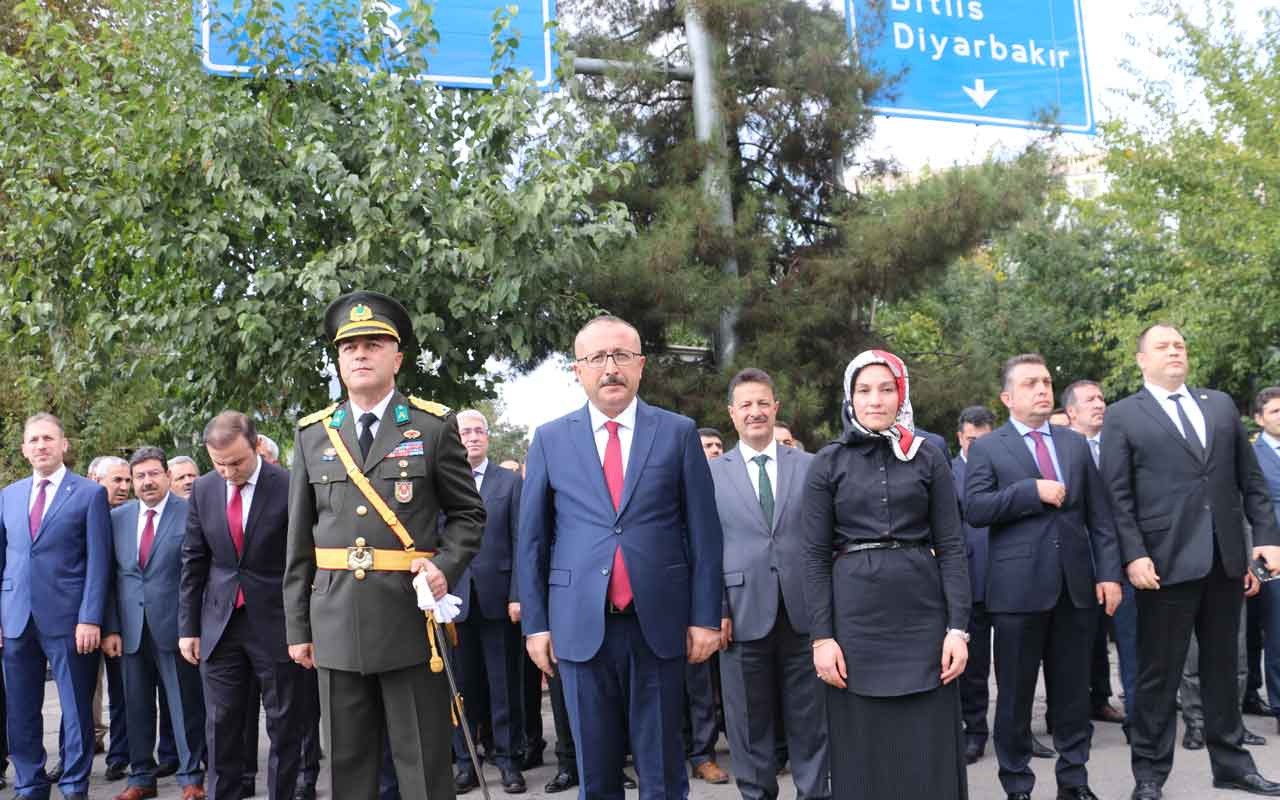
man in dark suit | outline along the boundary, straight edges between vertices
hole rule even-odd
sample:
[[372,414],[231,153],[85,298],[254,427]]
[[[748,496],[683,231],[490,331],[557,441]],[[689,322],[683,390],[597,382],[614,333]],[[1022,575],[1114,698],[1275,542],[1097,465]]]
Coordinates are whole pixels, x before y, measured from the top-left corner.
[[166,697],[180,763],[177,778],[184,800],[203,800],[204,712],[199,672],[178,653],[178,609],[173,599],[179,594],[182,546],[186,528],[187,502],[169,492],[168,464],[162,449],[143,446],[130,459],[132,482],[137,499],[112,510],[114,572],[116,577],[113,598],[107,612],[107,634],[102,648],[109,657],[121,658],[127,713],[133,717],[129,742],[131,771],[127,789],[114,800],[139,800],[156,797],[157,764],[154,755],[157,724],[155,697],[158,688]]
[[[473,710],[469,716],[473,739],[478,739],[476,709],[488,707],[494,748],[491,757],[500,770],[503,789],[508,793],[522,793],[527,787],[514,757],[522,748],[520,664],[524,654],[518,625],[511,618],[520,616],[512,569],[522,480],[513,472],[499,468],[488,460],[489,438],[487,419],[478,410],[466,409],[456,415],[459,432],[476,485],[485,506],[485,527],[480,549],[452,592],[463,601],[457,619],[460,645],[455,652],[461,691]],[[460,794],[480,785],[460,729],[453,738],[457,766],[456,785]]]
[[1198,636],[1205,730],[1215,785],[1280,797],[1280,785],[1260,777],[1250,754],[1242,746],[1243,729],[1236,678],[1238,660],[1237,641],[1244,590],[1257,591],[1248,569],[1250,553],[1241,511],[1253,526],[1253,557],[1264,557],[1273,573],[1280,570],[1280,532],[1259,466],[1232,399],[1220,392],[1185,387],[1188,364],[1186,343],[1176,328],[1161,323],[1147,328],[1137,340],[1137,358],[1145,387],[1109,408],[1102,433],[1101,466],[1112,496],[1118,534],[1128,577],[1138,593],[1138,676],[1131,731],[1134,800],[1157,800],[1172,767],[1175,731],[1175,699],[1192,632]]
[[591,320],[575,337],[575,371],[589,398],[585,407],[538,428],[530,448],[521,512],[517,562],[523,625],[531,658],[547,675],[559,667],[576,744],[583,796],[615,800],[623,798],[622,767],[628,730],[643,798],[685,797],[688,787],[680,729],[685,662],[704,662],[720,645],[723,543],[710,473],[693,420],[641,403],[636,396],[644,364],[639,333],[622,319],[606,316]]
[[1042,356],[1026,353],[1009,359],[1003,368],[1001,400],[1010,411],[1010,422],[972,444],[968,454],[964,509],[969,525],[989,528],[988,570],[985,603],[995,630],[995,667],[998,691],[993,736],[1002,785],[1011,800],[1028,800],[1036,779],[1030,767],[1031,749],[1030,723],[1039,666],[1043,657],[1058,760],[1056,772],[1059,800],[1097,800],[1088,786],[1087,765],[1093,729],[1089,719],[1089,664],[1098,604],[1112,615],[1121,600],[1119,551],[1103,484],[1082,435],[1046,422],[1053,409],[1052,379]]
[[[969,660],[960,679],[961,704],[966,738],[965,757],[967,763],[972,764],[982,757],[989,734],[987,717],[989,702],[989,678],[991,662],[992,625],[985,603],[988,538],[988,528],[976,528],[966,522],[964,526],[972,596],[972,604],[968,631],[970,635]],[[961,411],[957,427],[958,456],[952,460],[952,471],[962,515],[968,452],[973,443],[993,430],[996,418],[985,406],[970,406]]]
[[771,378],[764,370],[749,368],[737,373],[729,383],[728,410],[739,436],[739,445],[710,463],[723,532],[725,597],[720,630],[725,649],[720,656],[726,723],[735,778],[744,800],[774,800],[778,795],[775,739],[781,734],[777,710],[783,718],[797,797],[810,800],[832,796],[828,776],[828,742],[821,682],[815,677],[803,593],[800,519],[806,474],[814,456],[776,443],[771,435],[779,406]]
[[[1254,403],[1254,418],[1261,430],[1253,445],[1277,519],[1280,524],[1280,386],[1270,386],[1259,392]],[[1280,581],[1270,581],[1263,585],[1259,597],[1264,623],[1264,664],[1268,698],[1272,715],[1280,718]]]
[[300,667],[289,659],[285,636],[281,583],[287,537],[289,476],[283,469],[265,462],[256,452],[257,434],[251,418],[238,412],[224,411],[206,425],[203,440],[215,470],[197,479],[193,486],[183,547],[178,620],[179,648],[188,662],[200,665],[206,704],[206,736],[212,796],[217,800],[241,798],[244,763],[242,735],[247,707],[245,685],[251,673],[260,681],[270,747],[267,784],[269,800],[289,800],[294,794],[300,768],[302,736],[313,723],[314,705],[305,696],[306,683]]
[[11,759],[15,769],[15,789],[20,797],[48,800],[51,783],[45,771],[42,712],[46,664],[51,668],[63,715],[63,771],[57,785],[66,800],[86,799],[95,743],[91,706],[98,671],[100,638],[110,586],[111,530],[105,489],[67,470],[63,462],[68,444],[60,419],[44,412],[27,419],[23,429],[23,454],[34,470],[33,476],[8,485],[0,495],[0,626],[3,632],[2,658],[6,682],[6,711]]

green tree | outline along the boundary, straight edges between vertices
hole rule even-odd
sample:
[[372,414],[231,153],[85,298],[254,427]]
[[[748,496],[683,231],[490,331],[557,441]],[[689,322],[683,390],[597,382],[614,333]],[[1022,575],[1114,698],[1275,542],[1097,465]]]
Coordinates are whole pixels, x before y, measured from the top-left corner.
[[[511,41],[498,14],[492,38],[498,75],[494,91],[458,92],[411,80],[434,38],[428,7],[413,3],[417,24],[402,57],[377,36],[379,17],[345,18],[336,63],[325,64],[313,27],[287,38],[270,4],[257,4],[243,30],[246,52],[265,64],[251,78],[229,79],[206,75],[191,47],[190,6],[158,7],[146,0],[114,2],[90,35],[35,0],[23,0],[10,12],[24,35],[0,52],[0,304],[6,324],[0,339],[0,362],[13,365],[28,411],[45,406],[66,416],[73,431],[101,423],[79,402],[125,385],[154,387],[146,406],[181,444],[220,407],[236,407],[259,414],[272,434],[286,429],[295,415],[327,401],[332,366],[321,333],[321,312],[336,295],[356,287],[385,291],[404,301],[424,350],[410,359],[401,386],[454,405],[483,394],[474,379],[491,356],[527,365],[563,342],[588,305],[570,277],[631,231],[621,204],[594,196],[613,193],[630,168],[614,157],[612,132],[598,115],[536,90],[530,77],[505,67]],[[305,81],[280,70],[288,50],[307,61]],[[77,392],[50,391],[72,382]]]

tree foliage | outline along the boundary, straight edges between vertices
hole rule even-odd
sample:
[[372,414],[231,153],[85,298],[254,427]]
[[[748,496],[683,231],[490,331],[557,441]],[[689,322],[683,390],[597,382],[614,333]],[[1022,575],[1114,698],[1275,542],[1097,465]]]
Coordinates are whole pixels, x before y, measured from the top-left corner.
[[[30,409],[48,407],[70,417],[73,428],[91,422],[75,399],[135,385],[155,387],[148,406],[178,440],[221,407],[238,407],[283,424],[329,397],[329,358],[321,336],[321,311],[337,294],[357,287],[382,291],[403,300],[424,350],[400,385],[454,405],[483,393],[473,381],[491,356],[529,365],[563,342],[588,305],[570,278],[631,230],[623,206],[607,199],[629,170],[614,154],[609,125],[563,96],[545,96],[501,56],[512,45],[499,13],[493,35],[498,76],[493,92],[459,92],[412,81],[433,38],[428,7],[413,4],[418,24],[403,56],[378,36],[378,17],[346,19],[335,63],[320,63],[324,47],[313,27],[287,37],[270,4],[257,4],[243,31],[246,51],[264,65],[245,80],[205,74],[191,45],[190,7],[123,0],[98,13],[90,36],[81,19],[26,0],[7,12],[5,48],[0,52],[0,303],[7,324],[0,338],[0,360],[15,365]],[[303,81],[281,71],[285,51],[307,61]],[[78,391],[59,395],[52,385],[76,383]]]

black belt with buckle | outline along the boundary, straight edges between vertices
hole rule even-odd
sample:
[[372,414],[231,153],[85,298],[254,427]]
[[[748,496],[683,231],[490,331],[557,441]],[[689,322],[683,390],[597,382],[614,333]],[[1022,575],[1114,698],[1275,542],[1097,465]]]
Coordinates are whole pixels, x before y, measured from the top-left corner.
[[611,602],[607,602],[606,607],[606,613],[610,615],[635,615],[635,610],[634,601],[621,608],[618,607]]
[[877,550],[895,550],[927,547],[931,545],[925,540],[882,539],[884,540],[867,540],[857,541],[836,549],[834,553],[834,558],[862,551]]

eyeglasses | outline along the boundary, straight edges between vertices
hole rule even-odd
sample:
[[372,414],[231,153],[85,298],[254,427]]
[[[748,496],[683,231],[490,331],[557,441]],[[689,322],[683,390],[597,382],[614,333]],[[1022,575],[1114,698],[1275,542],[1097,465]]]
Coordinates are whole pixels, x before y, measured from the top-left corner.
[[600,369],[604,367],[608,359],[612,358],[616,366],[624,368],[643,356],[643,354],[622,350],[607,352],[598,352],[575,360],[579,363],[584,363],[592,369]]
[[488,432],[486,428],[480,427],[473,427],[469,428],[461,428],[459,432],[460,436],[463,437],[473,435],[487,435]]

